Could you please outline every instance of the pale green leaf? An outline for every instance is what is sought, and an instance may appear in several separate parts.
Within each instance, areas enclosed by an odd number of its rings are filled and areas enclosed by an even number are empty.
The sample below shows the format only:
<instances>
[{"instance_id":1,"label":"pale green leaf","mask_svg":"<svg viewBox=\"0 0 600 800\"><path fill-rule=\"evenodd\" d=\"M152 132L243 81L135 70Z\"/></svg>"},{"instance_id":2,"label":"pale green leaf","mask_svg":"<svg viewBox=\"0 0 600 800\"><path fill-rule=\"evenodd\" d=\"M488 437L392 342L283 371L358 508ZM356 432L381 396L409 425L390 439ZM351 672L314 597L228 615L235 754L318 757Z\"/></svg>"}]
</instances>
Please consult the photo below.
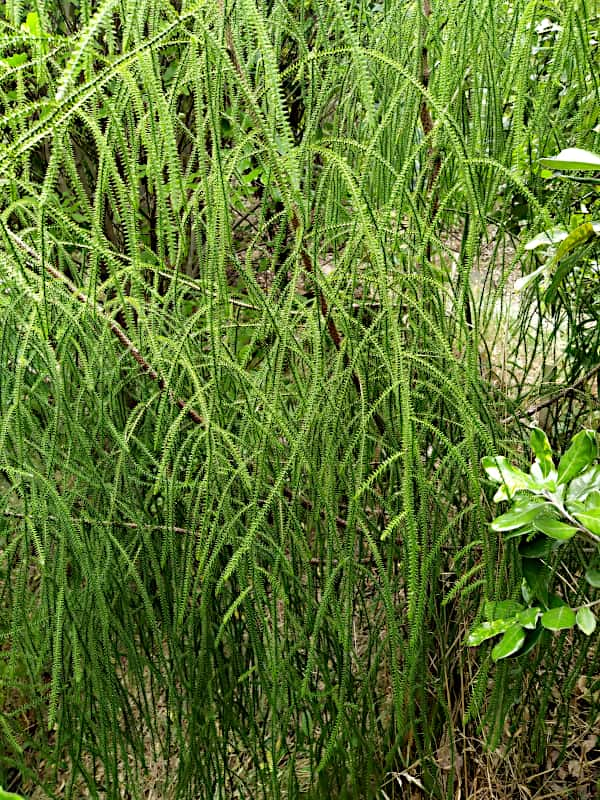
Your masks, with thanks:
<instances>
[{"instance_id":1,"label":"pale green leaf","mask_svg":"<svg viewBox=\"0 0 600 800\"><path fill-rule=\"evenodd\" d=\"M534 427L531 431L530 436L530 445L540 466L543 476L547 477L554 467L551 447L547 436L545 432L539 428Z\"/></svg>"},{"instance_id":2,"label":"pale green leaf","mask_svg":"<svg viewBox=\"0 0 600 800\"><path fill-rule=\"evenodd\" d=\"M592 464L597 455L597 447L596 434L590 430L583 430L574 436L570 446L560 460L558 468L558 484L567 483L577 476Z\"/></svg>"},{"instance_id":3,"label":"pale green leaf","mask_svg":"<svg viewBox=\"0 0 600 800\"><path fill-rule=\"evenodd\" d=\"M492 658L495 661L511 656L519 650L525 640L525 632L520 624L513 624L506 632L498 644L492 649Z\"/></svg>"},{"instance_id":4,"label":"pale green leaf","mask_svg":"<svg viewBox=\"0 0 600 800\"><path fill-rule=\"evenodd\" d=\"M570 482L567 494L567 502L580 501L584 501L588 495L593 491L600 491L600 465L588 469Z\"/></svg>"},{"instance_id":5,"label":"pale green leaf","mask_svg":"<svg viewBox=\"0 0 600 800\"><path fill-rule=\"evenodd\" d=\"M576 623L580 630L585 634L589 636L593 634L596 628L597 622L596 617L589 607L583 607L578 610L576 617Z\"/></svg>"},{"instance_id":6,"label":"pale green leaf","mask_svg":"<svg viewBox=\"0 0 600 800\"><path fill-rule=\"evenodd\" d=\"M600 509L596 508L591 508L591 509L575 514L576 519L590 531L596 535L600 535Z\"/></svg>"},{"instance_id":7,"label":"pale green leaf","mask_svg":"<svg viewBox=\"0 0 600 800\"><path fill-rule=\"evenodd\" d=\"M486 640L506 631L510 626L514 624L514 619L499 619L492 621L487 621L479 624L472 629L467 639L467 646L477 646Z\"/></svg>"},{"instance_id":8,"label":"pale green leaf","mask_svg":"<svg viewBox=\"0 0 600 800\"><path fill-rule=\"evenodd\" d=\"M589 170L600 171L600 156L592 152L578 148L568 148L561 151L557 156L541 158L540 162L543 167L554 170Z\"/></svg>"},{"instance_id":9,"label":"pale green leaf","mask_svg":"<svg viewBox=\"0 0 600 800\"><path fill-rule=\"evenodd\" d=\"M516 492L525 490L530 491L534 491L538 488L536 482L528 475L519 469L515 467L503 456L492 457L488 456L482 459L482 465L489 479L497 483L501 483L506 489L509 498L512 498Z\"/></svg>"},{"instance_id":10,"label":"pale green leaf","mask_svg":"<svg viewBox=\"0 0 600 800\"><path fill-rule=\"evenodd\" d=\"M523 527L537 518L544 508L551 508L547 502L533 501L522 507L510 509L509 511L493 520L490 527L497 532L508 531Z\"/></svg>"},{"instance_id":11,"label":"pale green leaf","mask_svg":"<svg viewBox=\"0 0 600 800\"><path fill-rule=\"evenodd\" d=\"M576 622L576 614L568 605L563 605L551 609L542 614L541 621L543 626L549 630L559 630L572 628Z\"/></svg>"},{"instance_id":12,"label":"pale green leaf","mask_svg":"<svg viewBox=\"0 0 600 800\"><path fill-rule=\"evenodd\" d=\"M534 527L539 531L556 540L565 541L572 538L577 533L577 529L552 517L545 515L539 515L533 522Z\"/></svg>"},{"instance_id":13,"label":"pale green leaf","mask_svg":"<svg viewBox=\"0 0 600 800\"><path fill-rule=\"evenodd\" d=\"M543 246L549 246L560 242L568 236L568 232L562 228L558 227L555 227L546 232L541 232L525 244L525 250L531 251Z\"/></svg>"},{"instance_id":14,"label":"pale green leaf","mask_svg":"<svg viewBox=\"0 0 600 800\"><path fill-rule=\"evenodd\" d=\"M525 628L530 629L534 629L536 626L537 620L541 612L539 607L527 608L516 616L516 621Z\"/></svg>"}]
</instances>

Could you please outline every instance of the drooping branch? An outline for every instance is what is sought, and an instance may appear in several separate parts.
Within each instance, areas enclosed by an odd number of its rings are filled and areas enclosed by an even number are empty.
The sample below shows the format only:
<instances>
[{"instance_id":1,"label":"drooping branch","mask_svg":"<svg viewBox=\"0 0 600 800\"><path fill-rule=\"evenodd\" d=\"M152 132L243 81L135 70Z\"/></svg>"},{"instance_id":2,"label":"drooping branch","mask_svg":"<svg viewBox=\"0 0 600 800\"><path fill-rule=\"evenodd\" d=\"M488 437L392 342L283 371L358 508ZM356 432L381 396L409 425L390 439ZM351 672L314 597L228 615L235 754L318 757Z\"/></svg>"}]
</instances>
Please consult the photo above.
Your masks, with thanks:
<instances>
[{"instance_id":1,"label":"drooping branch","mask_svg":"<svg viewBox=\"0 0 600 800\"><path fill-rule=\"evenodd\" d=\"M42 260L38 253L12 231L7 230L10 237L18 247L38 266L46 270L49 275L66 286L69 291L79 302L93 309L98 316L106 323L111 331L139 365L144 373L157 383L161 391L167 391L169 398L197 424L205 426L205 422L202 416L184 400L175 396L167 387L165 381L146 359L125 332L119 323L111 317L100 303L93 301L63 273L51 264Z\"/></svg>"},{"instance_id":2,"label":"drooping branch","mask_svg":"<svg viewBox=\"0 0 600 800\"><path fill-rule=\"evenodd\" d=\"M577 391L582 386L590 382L596 375L600 374L600 363L582 376L569 386L564 388L555 394L534 404L527 409L520 413L516 413L502 419L500 423L505 424L515 420L533 416L538 412L564 399Z\"/></svg>"},{"instance_id":3,"label":"drooping branch","mask_svg":"<svg viewBox=\"0 0 600 800\"><path fill-rule=\"evenodd\" d=\"M422 34L421 53L421 82L425 90L429 88L431 69L429 61L429 53L426 42L427 34L427 27L432 14L432 10L430 0L423 0L422 7L422 13L426 23ZM432 167L427 182L428 193L431 193L440 171L442 163L439 150L435 150L430 141L428 148L428 156ZM434 122L431 111L424 96L421 98L420 117L424 135L429 137L434 127ZM439 208L439 201L438 192L433 194L430 218L434 218Z\"/></svg>"}]
</instances>

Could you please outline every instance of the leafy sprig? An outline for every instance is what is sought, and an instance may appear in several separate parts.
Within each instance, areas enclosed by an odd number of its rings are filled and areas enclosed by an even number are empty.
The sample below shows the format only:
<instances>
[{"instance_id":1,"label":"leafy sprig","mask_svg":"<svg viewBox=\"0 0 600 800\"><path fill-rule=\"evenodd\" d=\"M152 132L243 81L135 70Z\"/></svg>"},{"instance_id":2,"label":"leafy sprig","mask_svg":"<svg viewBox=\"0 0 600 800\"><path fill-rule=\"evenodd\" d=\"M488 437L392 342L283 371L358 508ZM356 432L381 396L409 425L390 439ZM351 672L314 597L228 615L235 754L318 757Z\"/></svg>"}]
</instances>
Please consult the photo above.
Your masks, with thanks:
<instances>
[{"instance_id":1,"label":"leafy sprig","mask_svg":"<svg viewBox=\"0 0 600 800\"><path fill-rule=\"evenodd\" d=\"M557 631L577 627L588 636L594 633L597 623L593 608L598 602L590 602L573 609L551 591L553 574L548 562L553 552L578 535L597 547L600 543L600 471L597 434L590 430L583 430L574 436L570 446L555 465L549 441L544 431L534 427L529 438L535 458L527 474L500 456L488 456L481 461L488 478L500 486L494 497L495 502L511 501L511 508L491 521L492 530L504 535L504 540L518 539L523 573L521 592L523 604L511 600L486 603L484 609L485 621L474 626L467 639L468 646L478 646L488 639L503 635L492 651L492 658L496 660L525 654L538 642L544 630ZM600 571L590 563L584 576L591 587L600 587Z\"/></svg>"}]
</instances>

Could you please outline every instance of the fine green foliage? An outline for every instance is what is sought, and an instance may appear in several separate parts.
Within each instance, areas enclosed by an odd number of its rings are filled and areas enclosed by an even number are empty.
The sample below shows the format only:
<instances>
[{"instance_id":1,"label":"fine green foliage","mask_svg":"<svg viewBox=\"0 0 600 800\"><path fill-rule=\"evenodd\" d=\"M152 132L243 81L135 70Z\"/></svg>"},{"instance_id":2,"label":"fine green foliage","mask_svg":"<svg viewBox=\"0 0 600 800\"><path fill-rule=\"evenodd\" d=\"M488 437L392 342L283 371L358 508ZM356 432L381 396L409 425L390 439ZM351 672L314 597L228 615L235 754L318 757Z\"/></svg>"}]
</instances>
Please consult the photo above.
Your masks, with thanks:
<instances>
[{"instance_id":1,"label":"fine green foliage","mask_svg":"<svg viewBox=\"0 0 600 800\"><path fill-rule=\"evenodd\" d=\"M484 596L490 603L505 597L513 556L491 529L481 457L501 449L512 457L523 444L517 413L530 394L537 353L547 351L543 331L520 363L524 334L504 351L499 378L495 350L507 331L506 287L525 250L517 235L525 224L549 227L551 198L537 172L537 158L573 142L594 149L596 113L586 99L596 91L595 21L584 0L542 9L528 0L509 2L314 0L37 0L34 5L8 0L0 6L0 687L7 702L0 705L0 780L9 790L36 783L50 797L141 798L151 776L161 776L154 795L169 798L369 798L394 774L414 763L428 797L450 796L461 775L437 763L441 742L453 752L466 732L498 737L523 672L499 672L489 697L490 663L477 667L455 645ZM552 676L545 675L542 691L521 698L539 709L531 749L542 760ZM506 500L541 480L494 460ZM530 614L504 631L506 656L538 629ZM566 667L588 655L558 645L552 657ZM581 488L577 519L597 512ZM539 459L543 479L555 481L546 450Z\"/></svg>"},{"instance_id":2,"label":"fine green foliage","mask_svg":"<svg viewBox=\"0 0 600 800\"><path fill-rule=\"evenodd\" d=\"M537 643L543 628L552 631L571 629L576 625L587 637L594 633L597 621L591 609L597 602L587 603L574 610L551 592L554 573L550 566L551 557L560 545L578 535L591 544L591 560L600 559L600 465L595 463L599 456L598 437L593 431L585 430L577 434L555 468L549 441L542 430L533 427L530 437L530 445L535 458L528 475L509 464L504 457L486 457L481 461L491 481L502 484L494 499L498 502L512 499L512 508L495 519L490 526L492 530L506 534L505 539L519 539L523 578L521 593L528 607L509 601L486 606L487 621L476 625L469 634L467 644L474 647L503 632L503 637L491 652L494 661L528 652ZM595 587L595 570L588 568L585 577L590 586Z\"/></svg>"}]
</instances>

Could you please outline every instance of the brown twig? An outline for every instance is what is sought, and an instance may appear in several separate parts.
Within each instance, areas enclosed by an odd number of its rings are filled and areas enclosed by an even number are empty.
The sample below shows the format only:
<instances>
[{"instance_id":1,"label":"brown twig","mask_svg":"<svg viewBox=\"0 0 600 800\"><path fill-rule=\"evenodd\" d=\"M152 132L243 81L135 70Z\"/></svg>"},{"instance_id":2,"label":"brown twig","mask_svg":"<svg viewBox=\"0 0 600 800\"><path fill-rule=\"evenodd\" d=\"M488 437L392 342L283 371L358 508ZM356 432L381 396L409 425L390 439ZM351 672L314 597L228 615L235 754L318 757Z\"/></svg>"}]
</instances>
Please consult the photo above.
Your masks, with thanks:
<instances>
[{"instance_id":1,"label":"brown twig","mask_svg":"<svg viewBox=\"0 0 600 800\"><path fill-rule=\"evenodd\" d=\"M83 517L70 518L70 523L92 525L117 526L131 530L144 530L166 532L171 532L182 535L197 535L194 531L187 528L173 525L142 523L114 520L99 520ZM284 487L283 493L288 499L297 500L306 510L313 511L313 504L306 498L294 496L289 487ZM23 521L30 520L32 516L20 512L4 509L1 514L7 518ZM311 566L322 566L325 558L311 557L308 562ZM370 555L360 559L359 563L367 565L375 564L374 557ZM335 522L339 527L347 528L347 521L336 515ZM450 552L459 549L458 546L447 545L443 544L440 549ZM58 518L50 514L46 519L51 522L58 522ZM331 563L335 566L339 563L339 559L333 559ZM321 511L320 516L325 519L325 514Z\"/></svg>"},{"instance_id":2,"label":"brown twig","mask_svg":"<svg viewBox=\"0 0 600 800\"><path fill-rule=\"evenodd\" d=\"M119 340L126 350L130 353L141 368L152 380L156 381L162 392L166 390L166 382L146 360L135 345L127 335L119 323L108 314L100 303L93 301L83 292L63 273L52 265L46 262L43 266L52 277L64 284L75 298L85 305L92 307L96 313L107 323L111 331ZM204 420L201 415L184 400L175 396L169 389L168 396L180 409L184 410L195 423L201 425L205 424ZM16 234L9 229L8 233L18 247L28 255L38 266L43 267L40 255Z\"/></svg>"},{"instance_id":3,"label":"brown twig","mask_svg":"<svg viewBox=\"0 0 600 800\"><path fill-rule=\"evenodd\" d=\"M501 424L507 424L513 420L529 417L563 399L574 393L578 388L587 383L600 373L600 363L591 370L576 381L570 386L566 387L559 392L552 396L531 406L520 414L513 414L501 420Z\"/></svg>"},{"instance_id":4,"label":"brown twig","mask_svg":"<svg viewBox=\"0 0 600 800\"><path fill-rule=\"evenodd\" d=\"M432 167L427 184L428 192L431 192L441 168L441 156L438 150L435 152L431 142L428 147L428 157L433 160ZM421 82L425 89L428 89L430 80L431 70L429 63L429 56L426 44L426 32L424 32L421 53ZM433 129L434 125L434 121L430 110L427 104L425 97L421 99L420 112L420 117L425 137L429 135ZM430 0L423 0L422 9L423 15L427 22L429 21L432 11ZM432 198L432 207L431 218L434 218L439 207L439 199L437 191Z\"/></svg>"},{"instance_id":5,"label":"brown twig","mask_svg":"<svg viewBox=\"0 0 600 800\"><path fill-rule=\"evenodd\" d=\"M162 531L171 531L175 533L192 535L192 530L177 526L151 524L147 523L138 523L114 520L98 520L82 517L69 519L71 523L78 524L101 525L110 526L114 525L129 529L138 530L140 529ZM5 509L2 513L5 517L22 520L32 519L30 515ZM51 515L46 518L52 522L58 522L57 518Z\"/></svg>"}]
</instances>

